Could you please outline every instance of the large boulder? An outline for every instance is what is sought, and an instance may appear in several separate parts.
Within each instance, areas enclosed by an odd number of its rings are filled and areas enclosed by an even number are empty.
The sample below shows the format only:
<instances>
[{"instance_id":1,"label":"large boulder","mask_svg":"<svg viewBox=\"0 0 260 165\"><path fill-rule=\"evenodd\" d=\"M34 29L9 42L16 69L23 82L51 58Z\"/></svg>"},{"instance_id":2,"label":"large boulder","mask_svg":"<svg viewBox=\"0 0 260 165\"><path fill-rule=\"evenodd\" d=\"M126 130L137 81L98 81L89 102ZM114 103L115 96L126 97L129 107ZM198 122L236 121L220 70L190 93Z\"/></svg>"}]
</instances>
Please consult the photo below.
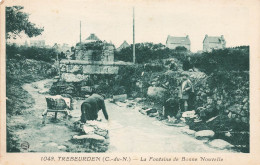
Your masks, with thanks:
<instances>
[{"instance_id":1,"label":"large boulder","mask_svg":"<svg viewBox=\"0 0 260 165\"><path fill-rule=\"evenodd\" d=\"M214 137L215 133L214 131L210 130L201 130L203 131L199 131L195 133L195 137L198 139L209 139Z\"/></svg>"},{"instance_id":2,"label":"large boulder","mask_svg":"<svg viewBox=\"0 0 260 165\"><path fill-rule=\"evenodd\" d=\"M233 145L229 143L224 140L220 139L215 139L213 140L208 143L211 147L217 148L220 149L224 150L222 149L229 149L235 147Z\"/></svg>"},{"instance_id":3,"label":"large boulder","mask_svg":"<svg viewBox=\"0 0 260 165\"><path fill-rule=\"evenodd\" d=\"M164 97L165 95L166 89L165 89L161 87L149 87L147 93L148 96L152 98L155 98L160 99Z\"/></svg>"}]
</instances>

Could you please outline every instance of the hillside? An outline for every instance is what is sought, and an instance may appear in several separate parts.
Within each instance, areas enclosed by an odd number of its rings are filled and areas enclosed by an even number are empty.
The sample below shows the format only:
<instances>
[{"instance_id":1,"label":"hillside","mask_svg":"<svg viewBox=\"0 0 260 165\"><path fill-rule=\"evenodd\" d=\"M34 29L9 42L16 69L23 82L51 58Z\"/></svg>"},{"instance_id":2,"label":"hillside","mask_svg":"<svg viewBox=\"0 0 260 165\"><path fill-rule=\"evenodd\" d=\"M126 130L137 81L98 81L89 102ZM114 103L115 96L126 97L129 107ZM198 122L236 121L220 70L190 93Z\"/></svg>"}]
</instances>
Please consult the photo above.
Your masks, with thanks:
<instances>
[{"instance_id":1,"label":"hillside","mask_svg":"<svg viewBox=\"0 0 260 165\"><path fill-rule=\"evenodd\" d=\"M17 138L14 134L14 127L9 127L9 123L13 121L9 120L11 116L19 115L23 114L25 110L33 106L35 102L33 98L22 87L23 84L33 82L44 79L53 77L56 73L56 70L51 63L50 63L28 59L7 59L6 64L6 95L7 99L6 101L7 123L7 151L14 152L19 151L17 143Z\"/></svg>"}]
</instances>

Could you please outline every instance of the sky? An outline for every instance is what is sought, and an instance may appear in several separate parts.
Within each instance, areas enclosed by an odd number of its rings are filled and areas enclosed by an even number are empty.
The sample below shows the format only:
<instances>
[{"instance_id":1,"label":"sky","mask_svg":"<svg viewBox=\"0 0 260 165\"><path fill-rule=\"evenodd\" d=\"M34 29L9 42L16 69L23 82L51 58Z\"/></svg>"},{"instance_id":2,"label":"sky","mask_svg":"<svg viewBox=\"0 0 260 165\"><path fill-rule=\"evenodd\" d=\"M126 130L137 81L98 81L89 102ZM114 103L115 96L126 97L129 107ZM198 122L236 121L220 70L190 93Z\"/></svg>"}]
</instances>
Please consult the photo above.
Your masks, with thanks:
<instances>
[{"instance_id":1,"label":"sky","mask_svg":"<svg viewBox=\"0 0 260 165\"><path fill-rule=\"evenodd\" d=\"M132 1L128 0L124 1L115 0L105 1L101 0L97 1L87 0L48 0L42 1L22 0L18 0L14 2L25 7L24 11L30 14L30 21L45 29L41 36L29 39L24 36L20 39L15 40L16 43L32 40L44 39L49 46L55 43L67 43L72 46L79 42L80 24L80 20L82 23L82 40L86 39L91 33L95 33L101 40L111 41L118 48L125 39L130 45L133 41L133 5L135 8L135 43L146 42L160 43L165 44L168 35L175 36L184 36L189 35L191 42L191 51L195 52L202 49L203 45L202 43L206 33L210 36L217 36L224 35L227 47L245 45L249 45L248 19L249 15L249 11L247 7L240 3L230 3L226 1L219 3L221 1L185 1L165 1L146 0L140 1Z\"/></svg>"}]
</instances>

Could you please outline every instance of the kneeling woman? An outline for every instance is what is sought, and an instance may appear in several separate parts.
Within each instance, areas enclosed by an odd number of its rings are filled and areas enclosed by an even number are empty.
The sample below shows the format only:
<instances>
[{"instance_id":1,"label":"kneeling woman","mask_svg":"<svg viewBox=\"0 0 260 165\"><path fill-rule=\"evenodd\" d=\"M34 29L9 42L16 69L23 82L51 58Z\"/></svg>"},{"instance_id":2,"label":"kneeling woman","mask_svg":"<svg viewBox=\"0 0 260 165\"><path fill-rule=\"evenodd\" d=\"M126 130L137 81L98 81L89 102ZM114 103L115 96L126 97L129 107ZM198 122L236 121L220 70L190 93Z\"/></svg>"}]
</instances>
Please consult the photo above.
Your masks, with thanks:
<instances>
[{"instance_id":1,"label":"kneeling woman","mask_svg":"<svg viewBox=\"0 0 260 165\"><path fill-rule=\"evenodd\" d=\"M88 120L97 120L98 116L98 113L101 108L104 115L106 120L108 120L108 115L106 109L104 100L104 96L102 96L97 94L93 94L89 97L82 103L81 108L81 122L84 123Z\"/></svg>"}]
</instances>

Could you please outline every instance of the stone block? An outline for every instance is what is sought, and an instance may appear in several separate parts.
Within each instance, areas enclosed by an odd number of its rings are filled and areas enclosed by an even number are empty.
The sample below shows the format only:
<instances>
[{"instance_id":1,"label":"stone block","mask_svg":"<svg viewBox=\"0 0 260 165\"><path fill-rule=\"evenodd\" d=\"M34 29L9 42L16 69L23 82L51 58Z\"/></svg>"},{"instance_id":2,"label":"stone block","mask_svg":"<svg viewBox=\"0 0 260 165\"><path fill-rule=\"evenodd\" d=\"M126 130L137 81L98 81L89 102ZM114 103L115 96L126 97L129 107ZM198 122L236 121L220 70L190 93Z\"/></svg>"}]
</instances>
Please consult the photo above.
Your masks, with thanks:
<instances>
[{"instance_id":1,"label":"stone block","mask_svg":"<svg viewBox=\"0 0 260 165\"><path fill-rule=\"evenodd\" d=\"M215 133L214 131L210 130L201 130L203 131L199 131L195 133L195 137L198 139L209 139L214 137Z\"/></svg>"}]
</instances>

